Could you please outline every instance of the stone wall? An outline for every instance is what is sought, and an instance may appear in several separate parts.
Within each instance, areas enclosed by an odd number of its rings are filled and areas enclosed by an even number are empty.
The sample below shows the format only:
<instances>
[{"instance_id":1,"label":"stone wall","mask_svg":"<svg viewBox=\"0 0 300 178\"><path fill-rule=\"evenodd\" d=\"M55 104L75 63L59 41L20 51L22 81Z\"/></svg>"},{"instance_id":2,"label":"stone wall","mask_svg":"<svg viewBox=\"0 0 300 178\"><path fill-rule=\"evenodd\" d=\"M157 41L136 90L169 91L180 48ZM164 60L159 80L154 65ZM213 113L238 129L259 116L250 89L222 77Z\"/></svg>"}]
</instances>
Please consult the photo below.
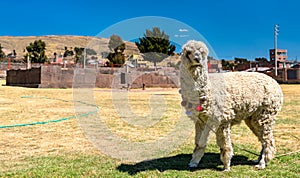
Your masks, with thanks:
<instances>
[{"instance_id":1,"label":"stone wall","mask_svg":"<svg viewBox=\"0 0 300 178\"><path fill-rule=\"evenodd\" d=\"M15 70L8 70L7 72L6 81L6 85L11 86L19 86L30 87L34 87L34 88L39 86L40 83L41 85L41 72L40 68L31 68L33 69L25 70L21 69Z\"/></svg>"},{"instance_id":2,"label":"stone wall","mask_svg":"<svg viewBox=\"0 0 300 178\"><path fill-rule=\"evenodd\" d=\"M294 69L288 69L287 72L287 79L290 80L300 80L300 69L296 69L298 68Z\"/></svg>"},{"instance_id":3,"label":"stone wall","mask_svg":"<svg viewBox=\"0 0 300 178\"><path fill-rule=\"evenodd\" d=\"M154 87L171 88L175 88L180 86L176 86L175 82L170 78L167 76L160 75L157 73L151 73L147 74L144 74L135 79L132 84L132 88L138 88L142 87L143 82L146 86L147 87Z\"/></svg>"},{"instance_id":4,"label":"stone wall","mask_svg":"<svg viewBox=\"0 0 300 178\"><path fill-rule=\"evenodd\" d=\"M113 79L113 75L107 74L105 74L97 73L96 81L95 83L95 87L102 88L111 88Z\"/></svg>"},{"instance_id":5,"label":"stone wall","mask_svg":"<svg viewBox=\"0 0 300 178\"><path fill-rule=\"evenodd\" d=\"M41 69L41 82L39 86L41 88L72 88L74 70L72 69L66 69L62 68L59 66L43 66L39 69Z\"/></svg>"},{"instance_id":6,"label":"stone wall","mask_svg":"<svg viewBox=\"0 0 300 178\"><path fill-rule=\"evenodd\" d=\"M121 68L103 72L103 70L99 69L95 69L89 68L85 69L79 68L63 68L60 66L47 65L37 68L33 68L29 70L7 70L6 85L13 86L35 87L44 88L61 88L84 87L113 88L127 88L129 84L131 88L141 88L143 83L148 87L178 87L178 78L175 73L171 72L171 76L161 71L148 72L140 71L134 71L126 72ZM125 83L121 85L121 75L125 77Z\"/></svg>"}]
</instances>

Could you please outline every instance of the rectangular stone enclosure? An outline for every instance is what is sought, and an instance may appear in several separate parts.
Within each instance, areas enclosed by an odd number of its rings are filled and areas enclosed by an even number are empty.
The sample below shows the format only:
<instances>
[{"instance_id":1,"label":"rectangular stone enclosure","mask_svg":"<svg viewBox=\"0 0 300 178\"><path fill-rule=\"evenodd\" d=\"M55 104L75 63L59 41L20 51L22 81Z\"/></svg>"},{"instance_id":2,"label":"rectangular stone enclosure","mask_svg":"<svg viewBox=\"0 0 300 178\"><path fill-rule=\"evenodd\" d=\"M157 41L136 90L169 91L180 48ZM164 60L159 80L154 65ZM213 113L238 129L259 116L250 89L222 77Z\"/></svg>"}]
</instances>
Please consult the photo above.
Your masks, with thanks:
<instances>
[{"instance_id":1,"label":"rectangular stone enclosure","mask_svg":"<svg viewBox=\"0 0 300 178\"><path fill-rule=\"evenodd\" d=\"M95 69L87 68L89 69L75 68L63 68L60 66L51 65L47 66L39 66L41 67L29 69L7 70L6 83L7 86L20 86L24 87L45 88L61 88L84 87L111 88L126 88L129 86L132 88L138 88L142 87L142 82L148 87L178 87L169 78L163 75L153 74L148 73L144 75L139 74L140 76L135 78L131 76L135 74L134 72L128 73L120 72L116 69ZM131 81L127 78L133 78L134 80Z\"/></svg>"}]
</instances>

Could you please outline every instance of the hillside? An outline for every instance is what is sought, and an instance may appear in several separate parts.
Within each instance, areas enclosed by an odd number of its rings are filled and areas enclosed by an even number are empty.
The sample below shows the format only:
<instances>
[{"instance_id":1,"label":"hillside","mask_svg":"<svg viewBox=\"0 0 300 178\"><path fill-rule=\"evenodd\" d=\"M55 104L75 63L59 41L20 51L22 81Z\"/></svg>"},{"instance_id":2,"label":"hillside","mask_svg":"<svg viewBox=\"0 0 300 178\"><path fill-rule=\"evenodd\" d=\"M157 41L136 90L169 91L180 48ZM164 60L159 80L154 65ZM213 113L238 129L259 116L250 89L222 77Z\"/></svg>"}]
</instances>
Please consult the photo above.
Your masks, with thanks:
<instances>
[{"instance_id":1,"label":"hillside","mask_svg":"<svg viewBox=\"0 0 300 178\"><path fill-rule=\"evenodd\" d=\"M108 43L109 39L105 38L101 38L85 36L58 36L50 35L48 36L0 36L0 44L5 50L10 51L16 50L17 58L22 58L24 54L24 50L30 43L40 39L46 43L46 54L48 58L53 58L54 51L58 54L62 53L63 54L65 50L65 47L72 48L78 47L82 47L86 48L86 47L94 49L99 55L102 52L109 52ZM135 54L139 53L139 51L134 43L130 42L126 42L126 47L125 54L128 55Z\"/></svg>"}]
</instances>

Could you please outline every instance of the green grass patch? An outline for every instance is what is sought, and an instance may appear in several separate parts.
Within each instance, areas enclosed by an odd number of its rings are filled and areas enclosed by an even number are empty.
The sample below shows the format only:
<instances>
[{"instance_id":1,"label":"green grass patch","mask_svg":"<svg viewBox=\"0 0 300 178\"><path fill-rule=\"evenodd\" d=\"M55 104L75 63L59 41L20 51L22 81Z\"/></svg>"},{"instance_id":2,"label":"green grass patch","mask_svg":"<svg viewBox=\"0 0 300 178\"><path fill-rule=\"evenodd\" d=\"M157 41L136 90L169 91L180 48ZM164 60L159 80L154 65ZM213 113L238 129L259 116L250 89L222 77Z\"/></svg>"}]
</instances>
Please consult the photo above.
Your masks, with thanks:
<instances>
[{"instance_id":1,"label":"green grass patch","mask_svg":"<svg viewBox=\"0 0 300 178\"><path fill-rule=\"evenodd\" d=\"M201 161L198 169L190 169L187 165L191 157L192 145L186 145L169 156L152 160L135 163L121 163L120 161L99 155L73 154L62 154L55 156L38 156L28 157L17 164L12 166L16 168L9 171L0 173L0 177L299 177L300 169L299 165L300 161L300 154L293 154L276 158L270 162L265 170L255 170L253 160L257 159L257 156L251 153L245 151L234 146L235 154L232 160L231 172L222 172L222 164L219 158L218 147L211 143L207 148L206 153ZM250 145L237 145L240 147L246 148L248 150L253 150Z\"/></svg>"}]
</instances>

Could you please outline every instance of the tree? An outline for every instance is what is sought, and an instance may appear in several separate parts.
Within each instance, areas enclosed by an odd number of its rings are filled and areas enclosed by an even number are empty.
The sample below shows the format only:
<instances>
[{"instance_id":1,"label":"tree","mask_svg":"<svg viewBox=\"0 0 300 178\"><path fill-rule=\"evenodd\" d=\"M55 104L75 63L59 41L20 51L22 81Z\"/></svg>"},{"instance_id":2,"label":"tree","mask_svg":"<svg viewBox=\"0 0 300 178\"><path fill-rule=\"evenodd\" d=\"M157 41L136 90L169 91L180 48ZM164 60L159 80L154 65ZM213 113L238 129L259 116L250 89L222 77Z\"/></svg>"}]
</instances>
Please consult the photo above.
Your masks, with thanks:
<instances>
[{"instance_id":1,"label":"tree","mask_svg":"<svg viewBox=\"0 0 300 178\"><path fill-rule=\"evenodd\" d=\"M239 58L235 57L234 60L235 64L242 64L249 63L249 61L247 59L243 58Z\"/></svg>"},{"instance_id":2,"label":"tree","mask_svg":"<svg viewBox=\"0 0 300 178\"><path fill-rule=\"evenodd\" d=\"M222 65L222 69L225 70L234 70L236 66L237 65L233 62L230 62L223 59L221 61Z\"/></svg>"},{"instance_id":3,"label":"tree","mask_svg":"<svg viewBox=\"0 0 300 178\"><path fill-rule=\"evenodd\" d=\"M110 53L107 58L109 59L111 65L112 64L117 65L121 65L125 63L125 58L124 54L120 53Z\"/></svg>"},{"instance_id":4,"label":"tree","mask_svg":"<svg viewBox=\"0 0 300 178\"><path fill-rule=\"evenodd\" d=\"M111 51L115 51L118 47L124 46L122 45L125 44L120 36L114 34L110 37L109 44L108 46Z\"/></svg>"},{"instance_id":5,"label":"tree","mask_svg":"<svg viewBox=\"0 0 300 178\"><path fill-rule=\"evenodd\" d=\"M56 62L57 57L57 53L55 51L53 55L54 57L53 63L54 62Z\"/></svg>"},{"instance_id":6,"label":"tree","mask_svg":"<svg viewBox=\"0 0 300 178\"><path fill-rule=\"evenodd\" d=\"M260 58L255 58L255 61L263 63L268 63L268 62L267 58L262 57Z\"/></svg>"},{"instance_id":7,"label":"tree","mask_svg":"<svg viewBox=\"0 0 300 178\"><path fill-rule=\"evenodd\" d=\"M15 48L13 51L13 56L16 57L17 55Z\"/></svg>"},{"instance_id":8,"label":"tree","mask_svg":"<svg viewBox=\"0 0 300 178\"><path fill-rule=\"evenodd\" d=\"M0 43L0 59L3 59L5 57L5 53L2 51L2 49L3 48Z\"/></svg>"},{"instance_id":9,"label":"tree","mask_svg":"<svg viewBox=\"0 0 300 178\"><path fill-rule=\"evenodd\" d=\"M65 47L65 51L63 55L63 57L72 56L74 55L74 53L72 49L70 50L69 51L67 47Z\"/></svg>"},{"instance_id":10,"label":"tree","mask_svg":"<svg viewBox=\"0 0 300 178\"><path fill-rule=\"evenodd\" d=\"M110 38L109 44L109 48L110 48L112 52L109 53L107 57L112 65L113 64L121 65L125 63L125 55L124 53L126 46L122 39L118 36L116 35L112 35Z\"/></svg>"},{"instance_id":11,"label":"tree","mask_svg":"<svg viewBox=\"0 0 300 178\"><path fill-rule=\"evenodd\" d=\"M30 45L26 47L27 52L25 56L24 56L25 58L29 57L29 59L31 62L42 63L46 62L47 58L46 54L45 56L46 45L44 41L40 40L35 40L34 42L29 44Z\"/></svg>"},{"instance_id":12,"label":"tree","mask_svg":"<svg viewBox=\"0 0 300 178\"><path fill-rule=\"evenodd\" d=\"M7 58L16 58L16 54L17 55L15 50L12 50L14 51L6 55Z\"/></svg>"},{"instance_id":13,"label":"tree","mask_svg":"<svg viewBox=\"0 0 300 178\"><path fill-rule=\"evenodd\" d=\"M152 30L150 30L146 29L146 33L145 33L143 38L139 38L139 42L135 42L136 45L140 51L140 52L144 54L144 58L145 60L153 62L155 67L157 62L161 62L164 59L169 55L170 55L175 51L176 47L170 43L169 38L169 37L165 32L160 30L161 29L157 27L153 27Z\"/></svg>"},{"instance_id":14,"label":"tree","mask_svg":"<svg viewBox=\"0 0 300 178\"><path fill-rule=\"evenodd\" d=\"M97 53L94 49L88 48L84 49L86 50L86 54L89 55L97 55Z\"/></svg>"},{"instance_id":15,"label":"tree","mask_svg":"<svg viewBox=\"0 0 300 178\"><path fill-rule=\"evenodd\" d=\"M75 57L76 63L81 62L83 62L84 55L83 57L84 48L76 47L74 49L75 53Z\"/></svg>"}]
</instances>

